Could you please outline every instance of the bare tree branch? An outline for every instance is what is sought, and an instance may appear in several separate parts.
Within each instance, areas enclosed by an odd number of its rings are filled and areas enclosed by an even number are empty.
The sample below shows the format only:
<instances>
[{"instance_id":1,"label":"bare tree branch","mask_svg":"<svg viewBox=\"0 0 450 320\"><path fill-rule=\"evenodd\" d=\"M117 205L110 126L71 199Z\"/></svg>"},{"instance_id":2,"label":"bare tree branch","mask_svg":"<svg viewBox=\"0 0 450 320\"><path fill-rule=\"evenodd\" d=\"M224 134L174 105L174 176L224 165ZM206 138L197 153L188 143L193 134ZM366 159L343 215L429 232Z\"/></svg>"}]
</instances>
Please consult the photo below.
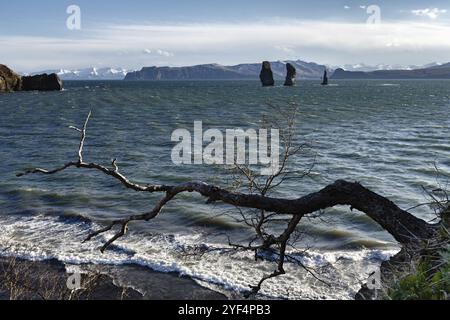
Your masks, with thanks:
<instances>
[{"instance_id":1,"label":"bare tree branch","mask_svg":"<svg viewBox=\"0 0 450 320\"><path fill-rule=\"evenodd\" d=\"M87 126L91 116L90 111L82 129L74 128L80 135L80 142L78 152L78 160L69 162L58 168L49 170L40 168L31 169L16 175L20 177L29 174L55 174L70 168L97 170L117 180L127 188L138 192L163 193L164 195L149 212L114 221L104 228L94 232L87 237L86 242L119 226L119 231L102 246L101 252L105 251L108 247L127 233L129 223L135 221L149 221L157 217L166 205L178 195L182 193L197 193L206 198L208 203L222 202L237 208L243 208L257 210L250 219L241 211L243 222L255 229L256 233L256 238L252 239L248 246L229 243L236 249L255 251L255 256L257 260L259 250L268 250L275 245L278 250L278 262L277 269L271 274L264 277L256 286L251 286L252 290L250 294L258 292L265 281L285 273L284 264L287 259L286 249L292 236L303 217L339 205L349 206L366 214L394 237L400 243L404 245L416 244L433 236L438 228L437 225L431 225L402 209L386 198L367 189L357 182L337 181L321 190L296 199L285 199L266 196L270 189L276 187L282 182L276 182L276 178L287 179L292 170L288 169L288 161L290 157L298 153L301 149L293 147L293 133L289 127L283 136L285 140L285 151L280 170L268 178L262 183L257 182L254 173L247 168L242 167L238 168L248 181L250 190L256 189L260 194L231 191L221 187L201 182L190 182L177 185L138 184L133 182L120 172L116 159L112 160L111 168L95 163L85 162L83 158L83 150L85 142ZM275 215L286 215L291 216L288 225L281 235L275 236L265 232L265 226ZM258 245L253 245L256 239L262 242ZM289 120L290 126L293 126L293 120Z\"/></svg>"}]
</instances>

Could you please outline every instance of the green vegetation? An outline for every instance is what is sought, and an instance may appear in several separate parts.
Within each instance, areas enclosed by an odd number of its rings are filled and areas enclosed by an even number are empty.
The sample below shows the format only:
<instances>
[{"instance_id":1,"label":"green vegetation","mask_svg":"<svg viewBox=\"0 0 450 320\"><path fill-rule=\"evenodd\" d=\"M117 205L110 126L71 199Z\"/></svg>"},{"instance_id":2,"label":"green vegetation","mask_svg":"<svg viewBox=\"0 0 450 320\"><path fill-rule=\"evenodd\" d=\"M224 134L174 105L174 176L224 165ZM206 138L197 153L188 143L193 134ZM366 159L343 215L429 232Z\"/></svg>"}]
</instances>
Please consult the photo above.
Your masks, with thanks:
<instances>
[{"instance_id":1,"label":"green vegetation","mask_svg":"<svg viewBox=\"0 0 450 320\"><path fill-rule=\"evenodd\" d=\"M416 272L401 278L388 292L388 298L396 300L450 300L450 235L449 231L450 223L450 206L447 205L440 213L441 223L442 228L437 238L438 245L433 250L426 250L427 254L423 256L416 265Z\"/></svg>"},{"instance_id":2,"label":"green vegetation","mask_svg":"<svg viewBox=\"0 0 450 320\"><path fill-rule=\"evenodd\" d=\"M437 241L437 249L429 250L426 256L423 256L416 266L416 272L404 277L393 286L388 292L388 298L396 300L449 300L450 298L450 215L450 206L447 205L439 214L441 221L442 228Z\"/></svg>"},{"instance_id":3,"label":"green vegetation","mask_svg":"<svg viewBox=\"0 0 450 320\"><path fill-rule=\"evenodd\" d=\"M416 273L407 276L400 280L396 285L389 293L389 298L396 300L446 300L450 298L450 249L446 249L448 250L442 254L442 259L438 264L438 271L434 271L429 262L422 262L418 265Z\"/></svg>"}]
</instances>

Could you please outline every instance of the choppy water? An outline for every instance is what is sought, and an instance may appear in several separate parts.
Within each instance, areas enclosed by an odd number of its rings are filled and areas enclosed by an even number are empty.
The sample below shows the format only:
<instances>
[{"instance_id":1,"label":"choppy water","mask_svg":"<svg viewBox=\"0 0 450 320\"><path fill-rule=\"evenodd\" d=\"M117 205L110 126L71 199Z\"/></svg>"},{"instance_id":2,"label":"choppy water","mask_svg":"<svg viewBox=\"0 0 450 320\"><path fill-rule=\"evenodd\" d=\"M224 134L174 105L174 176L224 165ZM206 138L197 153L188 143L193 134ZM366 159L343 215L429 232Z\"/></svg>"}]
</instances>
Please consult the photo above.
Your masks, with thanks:
<instances>
[{"instance_id":1,"label":"choppy water","mask_svg":"<svg viewBox=\"0 0 450 320\"><path fill-rule=\"evenodd\" d=\"M261 88L257 82L158 82L154 83L104 82L67 82L64 92L0 94L0 250L36 259L56 258L69 263L135 263L163 271L173 271L191 276L202 284L217 289L244 290L259 280L260 276L273 270L275 264L268 262L254 262L251 255L210 253L200 259L181 255L184 251L199 243L212 247L224 246L223 232L243 240L252 233L226 216L214 217L224 211L224 206L207 206L198 196L186 195L169 205L158 219L146 224L133 224L129 235L117 243L113 250L103 255L97 251L102 239L84 244L80 243L89 231L111 220L128 214L146 212L157 198L125 190L116 182L98 173L72 170L53 176L30 176L16 179L15 174L24 168L37 166L52 167L76 158L78 135L67 126L81 124L89 110L93 111L85 149L85 160L109 164L112 158L117 158L123 172L139 182L165 183L170 184L196 179L227 185L227 175L217 168L201 166L174 166L171 161L171 132L179 127L193 130L193 122L201 119L205 128L257 128L263 115L271 112L268 103L284 108L292 101L300 106L298 129L300 141L312 143L312 149L297 160L298 167L306 167L315 160L316 164L310 176L300 181L291 181L279 191L278 196L297 197L318 190L337 179L356 180L388 197L406 209L428 200L421 188L433 189L446 180L436 178L435 162L444 175L450 173L450 119L448 112L450 105L450 81L338 81L334 86L322 87L313 82L302 82L296 87ZM351 298L371 269L397 250L394 240L365 216L344 208L328 210L325 221L305 221L301 228L309 234L293 251L301 252L306 245L314 247L301 259L310 266L324 266L322 277L334 285L330 288L315 280L298 267L288 265L289 274L269 282L262 292L266 297L291 298ZM411 211L422 218L429 220L435 218L428 207L420 207Z\"/></svg>"}]
</instances>

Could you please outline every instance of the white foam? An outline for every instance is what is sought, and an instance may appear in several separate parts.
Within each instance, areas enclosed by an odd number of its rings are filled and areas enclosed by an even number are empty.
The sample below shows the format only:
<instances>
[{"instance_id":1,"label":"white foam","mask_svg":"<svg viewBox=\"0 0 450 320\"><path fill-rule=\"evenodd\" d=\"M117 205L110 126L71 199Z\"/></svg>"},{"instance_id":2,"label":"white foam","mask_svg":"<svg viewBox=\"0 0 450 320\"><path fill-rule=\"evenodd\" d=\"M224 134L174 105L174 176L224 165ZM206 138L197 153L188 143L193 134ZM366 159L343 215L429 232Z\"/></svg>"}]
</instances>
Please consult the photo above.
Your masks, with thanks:
<instances>
[{"instance_id":1,"label":"white foam","mask_svg":"<svg viewBox=\"0 0 450 320\"><path fill-rule=\"evenodd\" d=\"M113 249L101 254L98 249L112 233L86 243L81 243L88 233L100 226L86 222L40 215L38 216L22 217L0 216L0 250L5 249L4 253L34 260L56 259L69 264L137 264L162 272L174 272L191 277L200 284L215 289L224 289L239 293L248 290L250 285L254 285L264 276L276 269L275 262L262 261L254 262L254 254L241 252L232 254L216 251L200 256L184 255L185 252L201 244L202 248L213 248L218 245L210 244L201 234L172 236L140 234L131 232L119 241ZM306 254L299 254L294 251L289 253L302 261L304 265L316 268L321 267L320 279L326 281L331 287L317 280L299 266L291 263L286 264L287 275L266 281L261 292L262 296L272 298L311 299L351 299L372 270L391 255L396 253L396 250L362 250L358 251L310 251Z\"/></svg>"}]
</instances>

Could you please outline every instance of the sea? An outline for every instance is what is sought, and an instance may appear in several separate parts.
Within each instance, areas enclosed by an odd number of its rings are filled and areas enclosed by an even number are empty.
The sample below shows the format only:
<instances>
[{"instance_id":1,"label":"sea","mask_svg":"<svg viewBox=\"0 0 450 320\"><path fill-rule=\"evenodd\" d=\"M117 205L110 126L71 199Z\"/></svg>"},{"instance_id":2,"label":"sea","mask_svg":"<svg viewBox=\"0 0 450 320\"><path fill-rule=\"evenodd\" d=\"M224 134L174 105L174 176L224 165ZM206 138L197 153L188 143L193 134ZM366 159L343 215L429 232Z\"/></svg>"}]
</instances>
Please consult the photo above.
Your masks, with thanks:
<instances>
[{"instance_id":1,"label":"sea","mask_svg":"<svg viewBox=\"0 0 450 320\"><path fill-rule=\"evenodd\" d=\"M253 252L233 252L228 249L228 237L235 242L247 242L254 234L249 227L237 221L240 215L235 208L218 203L211 205L196 194L183 194L166 206L158 218L148 222L131 223L128 233L103 254L98 249L113 234L109 233L82 244L89 233L116 219L149 211L161 196L139 193L125 188L117 181L99 172L77 169L70 169L54 175L15 176L23 170L34 167L53 168L77 159L79 134L69 126L82 126L88 113L92 110L84 150L84 160L109 166L115 157L122 173L137 183L173 185L190 181L202 181L228 188L232 183L232 175L226 166L208 165L175 165L170 157L175 144L171 139L174 130L186 129L193 133L194 121L202 121L204 129L259 129L264 121L295 105L298 109L295 142L306 146L293 160L293 168L309 171L308 175L288 180L275 191L273 196L294 199L319 190L339 179L358 182L393 201L402 208L427 221L436 220L433 208L423 204L430 202L429 191L446 188L450 171L450 81L424 80L341 80L324 87L315 81L299 81L295 87L276 86L263 89L257 81L169 81L147 82L103 81L66 81L62 92L19 92L0 95L0 253L37 261L55 259L69 265L95 264L120 266L134 264L156 271L190 277L200 285L222 293L232 298L239 298L263 277L276 269L276 260L270 256L255 261ZM363 213L343 206L329 209L319 215L304 219L299 226L299 239L288 252L317 273L318 280L295 262L286 263L287 274L267 281L256 299L351 299L379 264L399 251L399 246L391 236ZM280 232L285 224L281 221L274 228ZM205 254L190 254L201 250Z\"/></svg>"}]
</instances>

